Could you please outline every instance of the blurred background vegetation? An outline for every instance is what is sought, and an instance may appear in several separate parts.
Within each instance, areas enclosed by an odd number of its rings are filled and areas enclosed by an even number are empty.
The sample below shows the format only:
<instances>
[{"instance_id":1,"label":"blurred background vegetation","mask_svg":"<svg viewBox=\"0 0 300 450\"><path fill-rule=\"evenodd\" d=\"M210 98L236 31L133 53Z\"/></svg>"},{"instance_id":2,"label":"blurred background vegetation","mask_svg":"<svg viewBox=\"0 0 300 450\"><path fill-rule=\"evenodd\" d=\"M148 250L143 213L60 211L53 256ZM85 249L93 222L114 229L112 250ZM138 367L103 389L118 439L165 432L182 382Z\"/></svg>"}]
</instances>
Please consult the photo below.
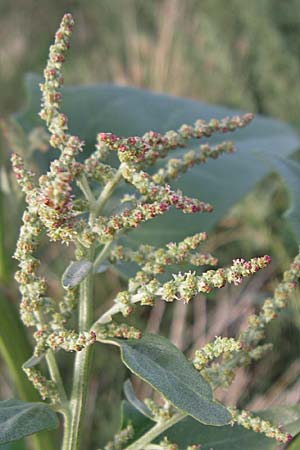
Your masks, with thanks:
<instances>
[{"instance_id":1,"label":"blurred background vegetation","mask_svg":"<svg viewBox=\"0 0 300 450\"><path fill-rule=\"evenodd\" d=\"M300 82L300 0L253 0L246 2L235 0L102 0L75 1L52 0L0 0L0 116L4 118L24 105L23 75L28 71L41 73L47 58L48 48L63 13L72 12L76 21L71 50L65 68L65 79L67 84L108 82L136 86L273 116L297 126L299 122ZM165 310L165 305L159 302L150 313L146 307L142 315L134 319L152 331L158 331L169 336L181 348L189 350L222 333L235 334L245 325L245 319L272 290L298 247L283 216L288 204L287 194L278 177L271 176L265 180L221 221L207 244L207 250L214 252L222 264L228 264L231 259L242 255L247 258L259 254L270 253L274 262L269 269L239 289L224 289L211 300L192 303L188 308L179 303ZM299 301L293 298L286 313L269 329L268 341L274 341L274 353L254 366L239 371L235 383L228 393L219 393L224 402L260 409L280 403L290 404L300 400L299 387L296 382L300 375L299 344ZM122 369L116 352L102 347L96 354L96 369L91 382L92 393L87 409L87 424L101 428L101 435L86 433L86 449L101 445L117 427L119 418L116 412L126 371ZM5 252L10 262L20 215L19 203L15 201L2 219L5 232ZM122 282L112 273L99 277L97 292L111 298ZM3 363L0 372L0 398L6 398L13 394L14 386ZM2 281L1 292L14 303L17 297L11 274L14 268L10 266L8 275ZM2 165L6 165L11 150L7 138L0 143ZM61 254L55 248L48 257L54 265ZM61 362L68 376L70 355L66 355ZM148 389L135 383L140 395L149 395ZM160 324L163 313L167 317L161 329Z\"/></svg>"}]
</instances>

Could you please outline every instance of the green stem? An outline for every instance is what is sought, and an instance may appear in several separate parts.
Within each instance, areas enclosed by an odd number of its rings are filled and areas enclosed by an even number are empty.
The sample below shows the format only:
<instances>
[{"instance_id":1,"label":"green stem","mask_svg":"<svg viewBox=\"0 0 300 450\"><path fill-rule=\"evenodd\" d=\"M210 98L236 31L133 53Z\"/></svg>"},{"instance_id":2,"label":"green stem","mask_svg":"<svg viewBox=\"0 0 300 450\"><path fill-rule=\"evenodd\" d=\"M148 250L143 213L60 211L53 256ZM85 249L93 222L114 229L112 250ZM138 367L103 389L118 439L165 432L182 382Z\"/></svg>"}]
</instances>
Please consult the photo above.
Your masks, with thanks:
<instances>
[{"instance_id":1,"label":"green stem","mask_svg":"<svg viewBox=\"0 0 300 450\"><path fill-rule=\"evenodd\" d=\"M74 376L70 404L71 418L69 431L65 446L62 450L78 450L80 443L82 424L83 426L84 412L86 403L91 361L92 358L93 346L88 346L88 347L77 353L75 357L74 372ZM91 272L82 283L80 287L79 320L79 331L82 332L88 330L91 325L93 317L93 275ZM90 258L93 259L93 252L91 252Z\"/></svg>"},{"instance_id":2,"label":"green stem","mask_svg":"<svg viewBox=\"0 0 300 450\"><path fill-rule=\"evenodd\" d=\"M67 401L67 397L62 380L56 361L54 354L52 350L48 350L47 354L46 355L46 359L49 371L52 381L54 381L56 385L62 405L62 409L64 409L64 405L66 405Z\"/></svg>"},{"instance_id":3,"label":"green stem","mask_svg":"<svg viewBox=\"0 0 300 450\"><path fill-rule=\"evenodd\" d=\"M65 431L62 450L78 450L80 445L81 431L83 426L84 414L87 396L91 362L92 358L93 346L89 346L76 354L75 358L73 384L69 408L70 414L70 422L66 422L67 431ZM83 332L89 330L93 321L93 271L83 281L80 286L79 319L79 332ZM90 206L90 212L89 223L92 225L95 219L100 213L117 185L122 177L123 166L121 164L114 177L105 186L95 204L91 192L86 179L81 180L81 187L84 193L89 200ZM94 267L102 262L105 258L111 242L104 246L104 247L96 259ZM88 256L90 261L93 261L95 250L93 247Z\"/></svg>"},{"instance_id":4,"label":"green stem","mask_svg":"<svg viewBox=\"0 0 300 450\"><path fill-rule=\"evenodd\" d=\"M146 433L132 444L125 448L125 450L139 450L143 449L156 438L165 431L174 425L187 416L187 414L183 412L177 413L169 419L158 423Z\"/></svg>"},{"instance_id":5,"label":"green stem","mask_svg":"<svg viewBox=\"0 0 300 450\"><path fill-rule=\"evenodd\" d=\"M95 216L99 215L99 214L102 210L109 199L113 191L121 179L124 166L125 165L121 164L120 165L117 171L112 179L106 184L96 202L95 212Z\"/></svg>"},{"instance_id":6,"label":"green stem","mask_svg":"<svg viewBox=\"0 0 300 450\"><path fill-rule=\"evenodd\" d=\"M95 198L92 192L87 179L85 175L81 175L81 177L77 180L77 184L83 193L90 205L90 206L92 210L95 206Z\"/></svg>"},{"instance_id":7,"label":"green stem","mask_svg":"<svg viewBox=\"0 0 300 450\"><path fill-rule=\"evenodd\" d=\"M98 255L95 259L94 264L93 262L94 270L95 272L98 266L105 260L106 256L109 252L109 250L113 242L114 241L109 241L111 242L106 243L104 247L102 249Z\"/></svg>"}]
</instances>

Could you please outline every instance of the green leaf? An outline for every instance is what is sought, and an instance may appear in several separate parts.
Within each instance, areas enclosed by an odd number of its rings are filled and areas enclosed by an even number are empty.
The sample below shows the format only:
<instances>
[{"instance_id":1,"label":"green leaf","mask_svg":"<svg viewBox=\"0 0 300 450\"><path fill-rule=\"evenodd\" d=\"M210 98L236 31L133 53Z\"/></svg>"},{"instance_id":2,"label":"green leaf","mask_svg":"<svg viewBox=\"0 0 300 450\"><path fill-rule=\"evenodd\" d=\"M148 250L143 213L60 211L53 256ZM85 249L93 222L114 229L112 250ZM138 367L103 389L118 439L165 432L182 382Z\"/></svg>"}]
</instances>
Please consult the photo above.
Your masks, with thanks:
<instances>
[{"instance_id":1,"label":"green leaf","mask_svg":"<svg viewBox=\"0 0 300 450\"><path fill-rule=\"evenodd\" d=\"M267 438L262 434L247 430L239 425L218 427L201 424L189 416L172 427L157 438L155 442L159 443L165 435L170 441L178 445L178 450L186 450L187 446L195 444L201 445L201 450L278 450L279 445L275 440ZM294 435L300 430L300 406L293 407L282 407L264 411L258 411L257 414L267 420L269 420L275 425L280 423L286 431ZM153 422L133 408L128 402L124 402L122 409L122 421L121 428L123 428L130 422L133 426L135 434L131 442L139 438L153 426Z\"/></svg>"},{"instance_id":2,"label":"green leaf","mask_svg":"<svg viewBox=\"0 0 300 450\"><path fill-rule=\"evenodd\" d=\"M101 274L101 273L105 273L111 265L108 263L105 262L100 264L94 269L94 273Z\"/></svg>"},{"instance_id":3,"label":"green leaf","mask_svg":"<svg viewBox=\"0 0 300 450\"><path fill-rule=\"evenodd\" d=\"M31 368L37 365L44 359L45 355L45 353L42 353L42 354L38 356L34 356L34 355L29 358L22 366L23 369L26 369Z\"/></svg>"},{"instance_id":4,"label":"green leaf","mask_svg":"<svg viewBox=\"0 0 300 450\"><path fill-rule=\"evenodd\" d=\"M86 260L79 260L81 261L76 261L71 263L67 268L64 273L62 277L62 284L64 288L69 289L79 285L88 274L92 268L93 264L90 261Z\"/></svg>"},{"instance_id":5,"label":"green leaf","mask_svg":"<svg viewBox=\"0 0 300 450\"><path fill-rule=\"evenodd\" d=\"M190 170L188 176L183 176L174 184L180 188L188 195L210 202L215 208L213 213L200 215L185 215L176 210L168 213L147 223L130 233L130 244L137 245L141 243L155 245L162 245L170 241L179 240L200 230L208 231L227 213L228 209L254 187L258 181L274 170L273 160L277 155L284 159L299 147L299 138L291 127L279 121L257 115L251 125L232 134L215 135L208 141L213 145L227 139L235 142L238 152L234 155L225 155L214 161L210 160L203 166L196 166ZM192 123L199 118L206 120L240 113L240 111L182 98L153 93L139 89L109 85L67 86L62 90L63 100L63 111L69 116L70 130L86 141L86 149L94 147L97 132L106 131L123 136L140 135L149 130L164 132L170 129L175 129L183 123ZM31 75L26 77L27 105L25 111L16 117L26 131L43 124L37 115L40 107L40 92L37 84L42 80L37 76ZM186 151L180 149L169 153L171 157L177 157ZM199 142L193 140L187 148L198 148Z\"/></svg>"},{"instance_id":6,"label":"green leaf","mask_svg":"<svg viewBox=\"0 0 300 450\"><path fill-rule=\"evenodd\" d=\"M286 450L300 450L300 433L298 433L290 443L286 446Z\"/></svg>"},{"instance_id":7,"label":"green leaf","mask_svg":"<svg viewBox=\"0 0 300 450\"><path fill-rule=\"evenodd\" d=\"M22 440L20 440L12 442L5 444L0 444L0 450L26 450L26 446L25 441L23 438Z\"/></svg>"},{"instance_id":8,"label":"green leaf","mask_svg":"<svg viewBox=\"0 0 300 450\"><path fill-rule=\"evenodd\" d=\"M187 360L181 351L174 346L169 340L161 336L152 334L148 334L137 340L122 341L120 346L122 359L126 366L135 374L152 385L156 389L170 402L196 419L203 423L219 426L229 423L231 416L224 406L213 400L212 391L210 386L193 367Z\"/></svg>"},{"instance_id":9,"label":"green leaf","mask_svg":"<svg viewBox=\"0 0 300 450\"><path fill-rule=\"evenodd\" d=\"M150 420L153 416L151 412L144 403L137 398L133 389L133 387L131 382L128 378L124 384L123 388L124 394L129 403L130 403L139 411L144 415L150 418Z\"/></svg>"},{"instance_id":10,"label":"green leaf","mask_svg":"<svg viewBox=\"0 0 300 450\"><path fill-rule=\"evenodd\" d=\"M285 213L285 215L289 220L293 228L295 234L299 242L300 238L300 161L289 159L284 159L279 157L274 160L274 164L278 171L281 177L288 189L290 200L289 209Z\"/></svg>"},{"instance_id":11,"label":"green leaf","mask_svg":"<svg viewBox=\"0 0 300 450\"><path fill-rule=\"evenodd\" d=\"M0 444L2 444L13 441L40 431L53 429L58 427L58 420L54 411L45 404L41 403L28 403L12 399L10 400L0 401Z\"/></svg>"}]
</instances>

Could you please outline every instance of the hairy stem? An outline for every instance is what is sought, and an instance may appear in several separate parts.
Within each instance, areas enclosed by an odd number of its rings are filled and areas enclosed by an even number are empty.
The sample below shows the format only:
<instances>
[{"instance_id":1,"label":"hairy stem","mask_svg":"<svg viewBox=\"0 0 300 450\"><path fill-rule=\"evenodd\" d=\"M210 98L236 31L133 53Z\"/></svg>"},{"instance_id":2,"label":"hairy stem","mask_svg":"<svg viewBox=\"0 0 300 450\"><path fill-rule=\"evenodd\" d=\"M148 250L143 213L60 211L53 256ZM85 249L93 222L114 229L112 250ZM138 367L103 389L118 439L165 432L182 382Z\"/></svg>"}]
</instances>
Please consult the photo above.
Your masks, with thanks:
<instances>
[{"instance_id":1,"label":"hairy stem","mask_svg":"<svg viewBox=\"0 0 300 450\"><path fill-rule=\"evenodd\" d=\"M126 448L125 450L139 450L143 449L157 437L162 433L174 425L187 416L187 414L183 412L178 412L168 420L164 421L158 423L140 438Z\"/></svg>"},{"instance_id":2,"label":"hairy stem","mask_svg":"<svg viewBox=\"0 0 300 450\"><path fill-rule=\"evenodd\" d=\"M109 252L111 246L113 242L114 241L109 241L111 242L106 243L96 258L93 264L94 268L94 271L96 271L100 264L104 261L106 257Z\"/></svg>"},{"instance_id":3,"label":"hairy stem","mask_svg":"<svg viewBox=\"0 0 300 450\"><path fill-rule=\"evenodd\" d=\"M93 348L93 346L89 346L76 354L75 358L73 383L70 403L71 419L67 446L62 448L65 450L79 450L81 433L84 417L84 411L86 403L90 370ZM93 275L91 272L82 283L80 289L79 318L79 330L80 332L88 330L91 325L93 317ZM93 250L89 258L93 259Z\"/></svg>"},{"instance_id":4,"label":"hairy stem","mask_svg":"<svg viewBox=\"0 0 300 450\"><path fill-rule=\"evenodd\" d=\"M46 355L46 360L51 378L55 383L58 391L62 406L62 410L64 410L67 402L67 397L62 380L56 361L54 354L52 350L48 350L47 354Z\"/></svg>"},{"instance_id":5,"label":"hairy stem","mask_svg":"<svg viewBox=\"0 0 300 450\"><path fill-rule=\"evenodd\" d=\"M120 164L120 165L117 171L114 176L105 186L97 200L95 210L94 212L96 216L101 212L111 195L113 191L122 178L123 164Z\"/></svg>"},{"instance_id":6,"label":"hairy stem","mask_svg":"<svg viewBox=\"0 0 300 450\"><path fill-rule=\"evenodd\" d=\"M84 413L87 398L89 377L93 350L93 346L89 346L76 354L75 358L73 383L70 404L70 423L67 418L65 424L66 428L62 450L78 450L80 445L81 431L83 427ZM80 289L79 318L78 327L80 333L89 330L93 321L93 272L91 272L81 284ZM88 185L85 178L81 179L80 186L90 203L90 210L89 223L92 225L95 219L100 213L117 185L122 177L122 163L116 174L106 185L95 203ZM104 247L94 262L94 267L100 264L105 258L112 242L108 242ZM89 258L93 262L95 251L94 246L90 251Z\"/></svg>"}]
</instances>

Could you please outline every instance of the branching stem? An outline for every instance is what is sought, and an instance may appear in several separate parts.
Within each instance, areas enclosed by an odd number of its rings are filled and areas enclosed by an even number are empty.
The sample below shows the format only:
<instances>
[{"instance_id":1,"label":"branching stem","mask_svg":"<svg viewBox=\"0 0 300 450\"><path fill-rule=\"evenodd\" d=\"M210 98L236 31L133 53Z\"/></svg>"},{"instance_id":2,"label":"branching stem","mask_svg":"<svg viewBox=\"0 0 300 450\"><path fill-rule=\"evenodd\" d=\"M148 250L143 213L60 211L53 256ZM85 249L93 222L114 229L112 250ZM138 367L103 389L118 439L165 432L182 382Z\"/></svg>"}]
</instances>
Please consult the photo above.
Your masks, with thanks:
<instances>
[{"instance_id":1,"label":"branching stem","mask_svg":"<svg viewBox=\"0 0 300 450\"><path fill-rule=\"evenodd\" d=\"M174 425L187 416L186 412L179 412L175 414L169 419L158 423L146 433L132 444L125 448L125 450L139 450L143 449L162 433Z\"/></svg>"}]
</instances>

